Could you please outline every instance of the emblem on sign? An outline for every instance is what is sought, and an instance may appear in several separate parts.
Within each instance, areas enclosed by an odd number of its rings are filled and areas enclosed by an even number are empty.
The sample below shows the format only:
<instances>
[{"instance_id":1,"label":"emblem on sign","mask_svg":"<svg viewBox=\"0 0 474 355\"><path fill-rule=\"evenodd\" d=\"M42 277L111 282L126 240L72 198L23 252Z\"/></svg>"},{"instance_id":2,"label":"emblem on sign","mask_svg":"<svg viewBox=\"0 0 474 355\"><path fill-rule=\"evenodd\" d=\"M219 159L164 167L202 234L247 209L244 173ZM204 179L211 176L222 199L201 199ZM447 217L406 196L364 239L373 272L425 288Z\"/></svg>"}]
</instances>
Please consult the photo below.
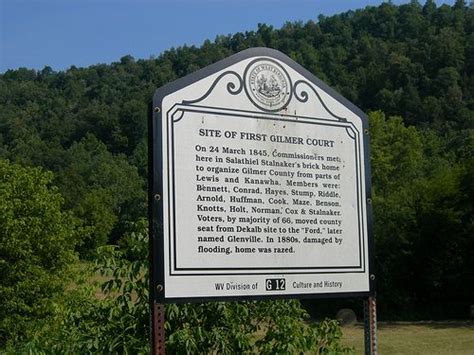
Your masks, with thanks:
<instances>
[{"instance_id":1,"label":"emblem on sign","mask_svg":"<svg viewBox=\"0 0 474 355\"><path fill-rule=\"evenodd\" d=\"M248 66L245 72L246 88L247 94L253 103L258 107L267 111L277 111L285 107L288 103L291 97L291 83L288 73L276 62L266 59L257 59Z\"/></svg>"}]
</instances>

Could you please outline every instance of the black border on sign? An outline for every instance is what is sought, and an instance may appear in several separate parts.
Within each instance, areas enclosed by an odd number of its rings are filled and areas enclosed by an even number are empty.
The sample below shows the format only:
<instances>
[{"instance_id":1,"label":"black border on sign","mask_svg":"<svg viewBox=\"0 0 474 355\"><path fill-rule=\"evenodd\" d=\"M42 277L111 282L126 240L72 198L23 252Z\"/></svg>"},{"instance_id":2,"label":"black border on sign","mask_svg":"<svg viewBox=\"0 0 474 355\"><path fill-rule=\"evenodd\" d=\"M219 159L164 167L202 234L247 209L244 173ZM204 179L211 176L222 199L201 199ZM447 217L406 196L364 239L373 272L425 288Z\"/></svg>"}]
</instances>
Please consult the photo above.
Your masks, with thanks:
<instances>
[{"instance_id":1,"label":"black border on sign","mask_svg":"<svg viewBox=\"0 0 474 355\"><path fill-rule=\"evenodd\" d=\"M239 275L263 275L308 274L322 274L365 273L365 260L364 227L361 220L362 216L360 196L361 188L361 183L359 179L361 166L358 137L348 137L354 140L355 147L354 151L355 157L356 180L355 184L357 188L357 211L359 235L358 241L359 251L359 265L318 267L310 266L288 267L231 267L223 268L219 267L195 268L190 268L178 267L178 257L176 245L176 231L175 190L168 189L167 195L172 196L173 204L173 219L169 221L173 226L173 236L169 230L169 245L173 245L173 257L172 259L170 249L169 267L170 275L175 276L184 276ZM358 131L351 123L345 122L338 122L327 120L320 120L314 119L314 122L288 119L287 115L282 114L279 118L275 117L265 117L266 113L260 113L262 117L254 117L256 115L244 116L233 110L226 112L217 112L209 111L208 107L183 105L170 115L172 116L166 118L171 126L170 132L165 132L169 135L171 131L171 140L169 144L171 147L171 163L168 159L168 165L167 169L171 174L170 179L175 187L175 165L174 161L175 157L174 148L175 144L174 131L174 125L182 120L184 112L202 113L206 113L223 116L227 116L250 119L262 119L304 124L330 126L345 129L349 128L354 130L360 135ZM188 274L180 273L174 274L173 271L210 271L202 274ZM211 273L211 271L233 271L236 270L242 270L242 272L236 273ZM250 270L272 270L265 273L256 273L244 272ZM173 120L173 116L178 112L182 112L177 121ZM318 269L329 270L334 269L343 271L317 271ZM344 269L362 269L360 270L344 271ZM259 112L249 112L252 114L259 114ZM315 271L296 271L297 270L311 270ZM214 109L225 110L225 108L215 108ZM173 259L174 263L170 262Z\"/></svg>"},{"instance_id":2,"label":"black border on sign","mask_svg":"<svg viewBox=\"0 0 474 355\"><path fill-rule=\"evenodd\" d=\"M375 277L372 272L373 268L374 246L372 223L371 188L370 145L368 126L368 119L364 112L338 93L307 70L284 54L274 49L258 47L247 49L161 87L155 91L149 115L148 136L148 166L149 232L150 292L150 302L173 303L248 300L281 299L297 298L302 299L315 298L363 298L375 295ZM258 56L264 56L280 60L311 82L327 94L361 118L363 128L362 139L364 148L365 170L365 179L367 223L368 259L369 291L340 293L294 294L251 296L165 298L164 251L164 237L163 202L161 197L163 193L162 128L162 113L161 108L163 99L170 94L224 69L243 60Z\"/></svg>"}]
</instances>

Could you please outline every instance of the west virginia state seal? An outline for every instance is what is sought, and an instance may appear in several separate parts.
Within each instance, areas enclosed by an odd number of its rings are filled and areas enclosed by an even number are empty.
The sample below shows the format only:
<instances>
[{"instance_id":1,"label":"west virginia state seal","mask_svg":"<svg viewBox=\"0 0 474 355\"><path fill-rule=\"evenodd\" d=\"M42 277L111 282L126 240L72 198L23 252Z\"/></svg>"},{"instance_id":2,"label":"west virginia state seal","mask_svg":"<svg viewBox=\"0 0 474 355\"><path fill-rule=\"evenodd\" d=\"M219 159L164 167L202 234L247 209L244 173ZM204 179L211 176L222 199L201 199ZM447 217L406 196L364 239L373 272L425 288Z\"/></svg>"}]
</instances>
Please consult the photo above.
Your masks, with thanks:
<instances>
[{"instance_id":1,"label":"west virginia state seal","mask_svg":"<svg viewBox=\"0 0 474 355\"><path fill-rule=\"evenodd\" d=\"M262 58L252 61L247 67L244 74L245 80L245 89L250 100L259 108L266 111L278 111L285 107L288 103L291 97L291 81L289 76L285 69L277 62L269 59Z\"/></svg>"}]
</instances>

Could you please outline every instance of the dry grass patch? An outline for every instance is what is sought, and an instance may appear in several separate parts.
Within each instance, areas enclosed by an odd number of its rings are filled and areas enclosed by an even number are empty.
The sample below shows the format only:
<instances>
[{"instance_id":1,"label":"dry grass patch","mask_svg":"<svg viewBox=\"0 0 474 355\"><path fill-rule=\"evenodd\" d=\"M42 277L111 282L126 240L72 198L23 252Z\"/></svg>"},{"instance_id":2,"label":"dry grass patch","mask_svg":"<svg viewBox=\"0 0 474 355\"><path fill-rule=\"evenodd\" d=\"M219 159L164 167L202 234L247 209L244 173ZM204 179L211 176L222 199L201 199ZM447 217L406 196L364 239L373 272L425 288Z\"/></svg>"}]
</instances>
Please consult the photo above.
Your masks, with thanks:
<instances>
[{"instance_id":1,"label":"dry grass patch","mask_svg":"<svg viewBox=\"0 0 474 355\"><path fill-rule=\"evenodd\" d=\"M389 354L423 354L430 355L434 354L453 355L474 354L474 322L464 321L450 321L448 322L379 322L378 327L378 349L380 355ZM363 324L358 324L353 326L346 326L342 328L343 334L342 341L343 345L356 348L356 354L364 354L364 347Z\"/></svg>"}]
</instances>

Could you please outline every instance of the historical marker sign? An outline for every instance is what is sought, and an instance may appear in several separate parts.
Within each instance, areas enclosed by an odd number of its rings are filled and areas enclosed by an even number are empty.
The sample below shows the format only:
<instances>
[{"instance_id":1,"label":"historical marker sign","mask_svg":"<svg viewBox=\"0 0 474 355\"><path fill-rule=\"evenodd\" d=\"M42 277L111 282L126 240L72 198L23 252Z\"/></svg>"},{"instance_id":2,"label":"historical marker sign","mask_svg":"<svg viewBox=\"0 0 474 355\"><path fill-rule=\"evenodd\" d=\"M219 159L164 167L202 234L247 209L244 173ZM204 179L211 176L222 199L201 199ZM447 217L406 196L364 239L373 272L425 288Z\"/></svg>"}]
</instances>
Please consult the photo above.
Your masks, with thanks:
<instances>
[{"instance_id":1,"label":"historical marker sign","mask_svg":"<svg viewBox=\"0 0 474 355\"><path fill-rule=\"evenodd\" d=\"M159 89L154 96L151 131L152 135L151 194L152 200L153 284L159 288L155 298L161 302L212 299L276 297L308 297L338 295L369 295L372 290L370 276L370 176L368 154L367 118L362 112L307 71L280 52L262 47L244 51Z\"/></svg>"}]
</instances>

